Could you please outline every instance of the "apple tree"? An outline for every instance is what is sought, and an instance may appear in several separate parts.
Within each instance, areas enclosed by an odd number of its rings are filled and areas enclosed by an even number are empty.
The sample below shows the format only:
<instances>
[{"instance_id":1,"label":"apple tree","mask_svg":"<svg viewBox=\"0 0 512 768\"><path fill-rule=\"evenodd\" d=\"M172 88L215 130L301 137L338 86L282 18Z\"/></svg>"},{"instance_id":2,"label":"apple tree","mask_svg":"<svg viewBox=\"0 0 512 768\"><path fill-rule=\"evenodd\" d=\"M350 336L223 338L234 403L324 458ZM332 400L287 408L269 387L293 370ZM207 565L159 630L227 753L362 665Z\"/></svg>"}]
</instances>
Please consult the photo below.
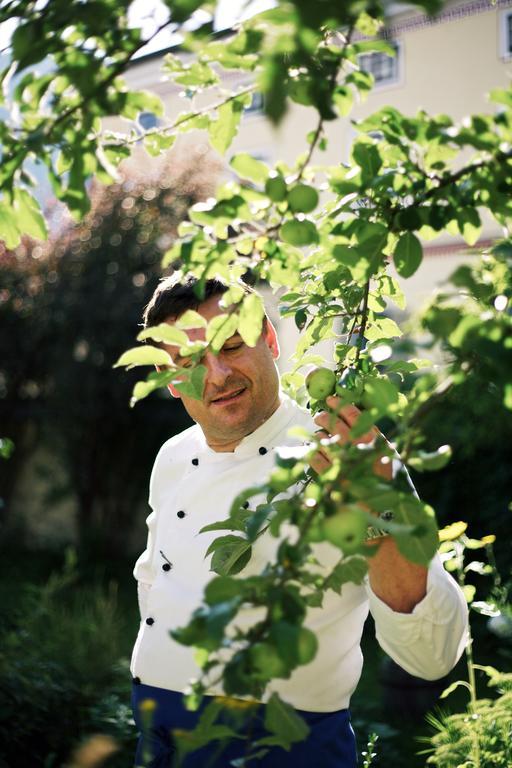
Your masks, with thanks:
<instances>
[{"instance_id":1,"label":"apple tree","mask_svg":"<svg viewBox=\"0 0 512 768\"><path fill-rule=\"evenodd\" d=\"M180 131L207 129L212 145L226 155L254 88L263 92L267 117L278 124L292 101L308 107L316 115L316 126L305 138L304 151L291 166L279 161L272 167L244 153L228 158L237 180L221 185L212 201L192 206L163 265L197 276L200 288L209 276L228 282L224 314L207 324L204 342L189 343L186 331L201 321L191 312L175 325L145 329L138 338L145 343L122 354L118 366L166 365L135 385L133 403L174 380L187 394L201 398L205 371L200 361L206 346L216 352L237 329L248 346L256 345L264 314L259 296L245 294L238 283L247 272L279 293L282 316L292 317L301 333L291 370L282 380L290 395L313 409L325 409L329 393L364 409L352 432L355 443L341 444L309 434L305 448L278 452L275 469L266 482L234 498L229 517L207 528L220 532L208 551L215 574L188 625L175 632L175 640L195 648L204 675L192 685L188 706L198 706L212 672L221 676L228 706L241 718L252 709L235 706L240 697L260 699L271 679L288 677L297 666L311 662L317 650L316 636L303 625L308 606L321 606L324 593L364 579L375 546L365 543L367 527L375 524L394 538L400 552L414 563L427 564L439 547L434 509L413 494L401 470L390 482L372 473L376 459L400 457L401 466L427 472L442 468L451 456L447 445L425 451L422 422L433 405L483 368L489 370L503 411L512 410L510 280L512 244L507 237L486 255L479 268L459 270L455 283L467 296L466 303L446 296L432 305L423 322L448 355L445 366L392 354L403 332L385 312L390 303L403 308L405 298L390 268L409 279L422 264L422 241L445 231L459 234L470 247L478 242L484 210L509 232L512 182L512 91L494 91L490 97L499 108L494 114L475 116L458 126L447 115L405 115L390 106L357 123L348 163L322 164L326 123L349 114L353 103L367 96L373 78L359 67L359 55L371 51L394 52L380 35L384 7L377 1L311 3L307 0L280 0L275 7L246 21L224 39L210 39L211 21L183 31L183 49L195 54L191 63L171 54L164 64L166 76L185 89L186 96L216 94L206 106L186 110L141 137L151 155L169 148ZM25 16L12 41L13 64L4 73L18 76L13 97L20 105L16 125L2 125L3 159L1 180L0 231L13 245L21 232L42 236L45 225L29 190L26 162L32 154L46 165L56 194L78 217L87 209L85 183L93 173L106 181L115 175L115 166L141 136L102 131L101 118L117 113L130 118L145 108L161 115L162 107L153 95L128 92L120 77L142 42L138 31L125 28L126 2L52 2L44 6L19 0L1 12ZM305 725L289 705L274 693L267 706L268 739L250 746L248 757L275 743L286 747L305 736ZM243 569L259 536L275 536L279 541L277 556L259 575L244 578ZM220 703L212 702L195 731L179 736L182 751L194 749L215 737ZM340 549L339 562L325 579L309 568L313 544L327 539ZM170 24L183 25L196 10L213 6L198 0L169 0ZM229 632L239 611L247 604L264 609L264 619L246 631ZM253 73L254 86L230 93L224 89L222 72L235 69ZM158 342L177 343L194 364L188 368L175 367ZM319 475L309 470L309 459L319 448L330 457L331 468ZM386 420L387 436L361 448L356 439ZM334 360L320 359L314 345L332 339ZM54 64L51 74L37 75L31 66L49 55ZM249 512L244 504L254 495L266 499ZM428 1L417 4L432 13L440 6ZM282 534L291 526L297 534L291 540ZM234 649L228 661L222 660L226 646Z\"/></svg>"}]
</instances>

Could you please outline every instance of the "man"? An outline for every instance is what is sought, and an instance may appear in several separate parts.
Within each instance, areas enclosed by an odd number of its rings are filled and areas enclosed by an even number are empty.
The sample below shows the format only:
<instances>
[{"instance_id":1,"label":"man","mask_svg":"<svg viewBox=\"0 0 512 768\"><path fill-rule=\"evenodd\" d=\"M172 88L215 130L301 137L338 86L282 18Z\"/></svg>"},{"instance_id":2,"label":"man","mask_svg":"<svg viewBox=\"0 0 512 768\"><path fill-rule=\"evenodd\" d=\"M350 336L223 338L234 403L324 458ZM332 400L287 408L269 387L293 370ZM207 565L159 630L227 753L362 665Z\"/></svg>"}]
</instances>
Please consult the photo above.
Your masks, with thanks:
<instances>
[{"instance_id":1,"label":"man","mask_svg":"<svg viewBox=\"0 0 512 768\"><path fill-rule=\"evenodd\" d=\"M202 400L187 398L170 385L171 394L180 398L196 425L166 442L157 456L151 479L148 547L135 566L142 622L132 657L134 709L136 720L145 733L140 743L137 766L152 752L151 766L172 766L171 728L193 728L197 715L184 710L180 695L191 679L198 676L193 650L172 640L168 632L187 623L193 610L201 604L204 588L212 577L209 560L203 555L216 533L197 534L202 527L228 516L231 500L243 489L263 481L274 467L274 448L299 442L287 434L291 426L302 426L313 432L319 427L345 441L360 412L353 405L340 408L336 397L327 402L338 414L335 424L325 412L315 418L281 393L275 362L279 353L277 336L267 317L255 348L247 347L238 333L227 340L217 356L207 349L202 360L207 369ZM300 712L310 726L310 737L287 753L274 746L259 764L261 768L315 766L322 768L354 768L358 762L348 712L349 699L357 684L362 666L360 639L369 608L375 619L377 638L388 654L408 672L431 680L444 676L454 665L465 647L468 611L462 593L436 556L428 569L403 559L391 538L381 538L377 554L369 560L369 575L366 585L346 584L340 596L328 590L321 608L309 608L305 624L316 633L319 642L317 655L310 664L297 668L289 680L274 680L271 688ZM194 278L162 280L146 309L144 318L146 327L175 322L187 309L194 309L208 321L225 310L219 304L227 287L215 280L207 281L204 299L199 302L194 292ZM251 559L241 576L259 572L275 551L275 538L259 537ZM225 767L244 751L236 743L215 762L203 754L185 765ZM315 553L327 573L339 559L339 550L321 543ZM329 465L326 457L319 453L310 462L319 473ZM177 364L186 365L177 347L163 345ZM151 728L144 728L144 701L151 701ZM392 474L388 464L377 462L374 471L388 478ZM203 338L203 329L188 330L191 341ZM211 686L210 694L223 694L220 686ZM372 440L377 431L360 439Z\"/></svg>"}]
</instances>

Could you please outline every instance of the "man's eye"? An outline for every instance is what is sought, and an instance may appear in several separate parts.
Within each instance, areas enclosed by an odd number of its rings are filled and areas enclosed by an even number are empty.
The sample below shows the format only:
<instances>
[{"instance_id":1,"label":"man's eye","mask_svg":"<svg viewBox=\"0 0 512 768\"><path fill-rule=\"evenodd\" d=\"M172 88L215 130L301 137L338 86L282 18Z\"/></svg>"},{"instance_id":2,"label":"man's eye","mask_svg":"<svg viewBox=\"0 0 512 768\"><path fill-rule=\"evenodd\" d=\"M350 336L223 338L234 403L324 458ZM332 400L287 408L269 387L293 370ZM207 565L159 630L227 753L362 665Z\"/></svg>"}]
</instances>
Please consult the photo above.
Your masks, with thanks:
<instances>
[{"instance_id":1,"label":"man's eye","mask_svg":"<svg viewBox=\"0 0 512 768\"><path fill-rule=\"evenodd\" d=\"M228 346L223 347L223 350L226 351L232 351L240 349L243 345L243 342L241 342L236 344Z\"/></svg>"}]
</instances>

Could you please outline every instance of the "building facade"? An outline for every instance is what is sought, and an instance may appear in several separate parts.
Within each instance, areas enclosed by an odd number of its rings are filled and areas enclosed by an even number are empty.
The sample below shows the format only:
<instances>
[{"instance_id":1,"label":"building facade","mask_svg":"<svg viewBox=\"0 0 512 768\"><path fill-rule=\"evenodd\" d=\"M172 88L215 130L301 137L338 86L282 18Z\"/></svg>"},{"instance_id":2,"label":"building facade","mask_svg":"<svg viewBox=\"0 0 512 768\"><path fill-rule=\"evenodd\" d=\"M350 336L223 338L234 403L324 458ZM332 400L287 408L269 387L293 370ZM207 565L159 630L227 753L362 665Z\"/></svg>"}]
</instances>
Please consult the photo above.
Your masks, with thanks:
<instances>
[{"instance_id":1,"label":"building facade","mask_svg":"<svg viewBox=\"0 0 512 768\"><path fill-rule=\"evenodd\" d=\"M496 108L486 96L493 88L508 88L512 71L512 0L448 0L440 14L432 19L411 6L391 5L383 36L395 47L395 58L379 53L361 56L361 66L374 74L375 85L366 102L357 104L350 116L326 124L329 148L312 159L328 164L347 161L356 132L352 121L364 118L388 104L413 117L421 108L431 114L447 114L456 122L468 115L493 112ZM291 164L304 150L306 133L315 127L314 111L293 103L277 129L266 119L256 96L252 108L247 111L228 154L246 152L271 164L280 159ZM436 286L442 283L461 261L471 258L468 249L462 239L443 234L436 239L425 243L423 264L415 275L403 283L410 309L417 307ZM135 60L126 77L131 88L152 90L162 98L169 119L174 119L179 112L190 109L191 105L180 96L180 89L161 77L163 52ZM177 153L184 148L201 156L210 151L206 131L181 135L174 148ZM488 245L501 234L496 221L484 218L481 237L473 251ZM227 87L242 87L251 82L249 74L229 73L223 83ZM141 119L151 122L151 115L145 115ZM207 104L203 96L199 106Z\"/></svg>"}]
</instances>

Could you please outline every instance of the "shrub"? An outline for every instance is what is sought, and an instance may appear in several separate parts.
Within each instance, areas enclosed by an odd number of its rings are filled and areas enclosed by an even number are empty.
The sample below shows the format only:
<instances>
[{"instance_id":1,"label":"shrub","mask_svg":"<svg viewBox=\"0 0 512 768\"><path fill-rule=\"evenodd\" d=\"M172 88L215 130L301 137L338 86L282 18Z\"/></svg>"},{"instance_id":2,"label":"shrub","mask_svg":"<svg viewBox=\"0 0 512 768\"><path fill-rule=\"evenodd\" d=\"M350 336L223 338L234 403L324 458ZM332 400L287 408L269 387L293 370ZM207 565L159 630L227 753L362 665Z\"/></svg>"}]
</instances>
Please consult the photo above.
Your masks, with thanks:
<instances>
[{"instance_id":1,"label":"shrub","mask_svg":"<svg viewBox=\"0 0 512 768\"><path fill-rule=\"evenodd\" d=\"M432 738L433 752L427 760L428 765L432 765L438 768L474 768L477 764L474 759L469 757L473 753L475 740L478 739L479 749L479 768L509 768L512 764L512 674L495 673L489 684L498 687L500 694L495 700L487 699L478 699L472 713L466 712L436 717L432 715L427 719L437 732Z\"/></svg>"},{"instance_id":2,"label":"shrub","mask_svg":"<svg viewBox=\"0 0 512 768\"><path fill-rule=\"evenodd\" d=\"M129 708L129 675L126 654L133 640L132 617L119 608L116 583L105 586L78 586L78 574L72 554L62 571L52 575L45 585L21 587L18 611L3 632L4 639L0 655L0 765L32 768L60 766L68 757L76 745L89 735L100 733L114 737L119 751L109 761L109 765L127 766L133 753L135 734Z\"/></svg>"}]
</instances>

